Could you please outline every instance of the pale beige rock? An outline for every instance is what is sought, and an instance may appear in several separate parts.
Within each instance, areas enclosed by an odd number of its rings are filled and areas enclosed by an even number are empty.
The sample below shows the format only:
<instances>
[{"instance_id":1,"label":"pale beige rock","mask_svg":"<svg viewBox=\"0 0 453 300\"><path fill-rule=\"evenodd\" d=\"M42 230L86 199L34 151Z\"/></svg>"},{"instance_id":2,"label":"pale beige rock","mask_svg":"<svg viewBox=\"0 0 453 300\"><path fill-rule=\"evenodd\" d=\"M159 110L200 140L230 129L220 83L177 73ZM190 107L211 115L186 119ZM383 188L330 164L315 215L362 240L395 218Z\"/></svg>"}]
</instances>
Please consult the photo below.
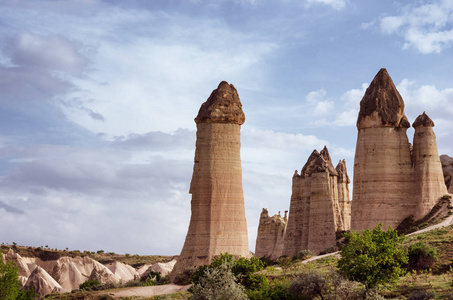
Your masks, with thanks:
<instances>
[{"instance_id":1,"label":"pale beige rock","mask_svg":"<svg viewBox=\"0 0 453 300\"><path fill-rule=\"evenodd\" d=\"M382 222L384 230L390 227L396 228L400 222L411 215L418 220L429 212L442 195L442 188L439 183L440 163L433 155L438 153L435 136L432 130L433 123L425 114L419 117L414 124L416 131L414 138L414 145L412 149L407 136L406 131L410 124L404 114L404 103L392 80L385 69L381 69L372 81L360 103L360 110L357 123L358 133L354 165L354 175L351 230L371 229Z\"/></svg>"},{"instance_id":2,"label":"pale beige rock","mask_svg":"<svg viewBox=\"0 0 453 300\"><path fill-rule=\"evenodd\" d=\"M186 269L210 263L212 258L226 252L235 256L249 257L249 253L242 184L242 174L240 152L240 125L244 123L245 118L237 92L234 86L222 81L218 87L201 107L198 115L195 120L197 124L197 136L193 175L189 191L192 195L191 207L192 211L190 223L185 242L179 259L175 266L171 276L173 279Z\"/></svg>"},{"instance_id":3,"label":"pale beige rock","mask_svg":"<svg viewBox=\"0 0 453 300\"><path fill-rule=\"evenodd\" d=\"M165 276L170 273L171 273L177 261L177 260L174 259L169 262L165 263L161 263L159 262L152 265L151 268L154 272L158 272L162 275L160 276Z\"/></svg>"},{"instance_id":4,"label":"pale beige rock","mask_svg":"<svg viewBox=\"0 0 453 300\"><path fill-rule=\"evenodd\" d=\"M60 292L65 290L42 268L37 266L30 276L25 284L25 288L33 288L36 293L43 297L51 293Z\"/></svg>"},{"instance_id":5,"label":"pale beige rock","mask_svg":"<svg viewBox=\"0 0 453 300\"><path fill-rule=\"evenodd\" d=\"M440 157L445 183L449 193L453 195L453 183L452 179L453 175L453 157L451 157L447 155L441 155Z\"/></svg>"},{"instance_id":6,"label":"pale beige rock","mask_svg":"<svg viewBox=\"0 0 453 300\"><path fill-rule=\"evenodd\" d=\"M274 260L278 259L283 253L284 238L285 236L287 224L287 210L283 218L280 214L270 217L266 208L263 208L262 212L260 216L255 251L255 257L267 257Z\"/></svg>"},{"instance_id":7,"label":"pale beige rock","mask_svg":"<svg viewBox=\"0 0 453 300\"><path fill-rule=\"evenodd\" d=\"M131 266L118 261L114 261L105 265L114 275L124 282L130 281L135 279L139 277L139 274L136 269Z\"/></svg>"},{"instance_id":8,"label":"pale beige rock","mask_svg":"<svg viewBox=\"0 0 453 300\"><path fill-rule=\"evenodd\" d=\"M310 250L317 253L336 244L336 232L345 230L349 227L350 213L349 206L348 179L344 162L340 162L339 166L337 166L338 171L333 167L330 156L326 147L319 154L315 149L302 169L300 176L296 170L293 179L293 184L288 223L284 244L283 255L293 256L303 250Z\"/></svg>"},{"instance_id":9,"label":"pale beige rock","mask_svg":"<svg viewBox=\"0 0 453 300\"><path fill-rule=\"evenodd\" d=\"M413 160L415 176L415 189L417 197L417 206L414 215L414 219L418 220L427 215L442 196L448 193L445 183L442 168L438 153L437 146L436 137L433 130L434 122L424 113L414 121L413 126L415 129L413 151Z\"/></svg>"}]
</instances>

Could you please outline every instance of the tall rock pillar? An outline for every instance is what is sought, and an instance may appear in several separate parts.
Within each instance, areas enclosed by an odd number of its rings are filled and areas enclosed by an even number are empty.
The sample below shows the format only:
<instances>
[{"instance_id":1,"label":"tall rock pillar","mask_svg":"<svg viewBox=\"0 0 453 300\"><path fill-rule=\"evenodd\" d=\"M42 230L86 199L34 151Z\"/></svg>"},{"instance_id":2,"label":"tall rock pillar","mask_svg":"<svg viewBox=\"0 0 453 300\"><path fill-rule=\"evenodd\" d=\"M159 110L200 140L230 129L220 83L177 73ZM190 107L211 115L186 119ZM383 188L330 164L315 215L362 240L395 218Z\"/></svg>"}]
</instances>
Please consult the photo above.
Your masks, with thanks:
<instances>
[{"instance_id":1,"label":"tall rock pillar","mask_svg":"<svg viewBox=\"0 0 453 300\"><path fill-rule=\"evenodd\" d=\"M192 213L189 227L185 242L178 261L175 266L171 276L173 280L178 273L182 273L186 269L210 263L212 258L226 252L235 256L249 257L249 252L242 183L242 175L240 151L240 130L245 118L237 91L234 87L223 80L211 94L207 101L203 103L195 120L197 127L197 136L193 174L189 192L192 196L191 207Z\"/></svg>"},{"instance_id":2,"label":"tall rock pillar","mask_svg":"<svg viewBox=\"0 0 453 300\"><path fill-rule=\"evenodd\" d=\"M336 169L333 167L330 155L326 147L320 153L315 149L302 169L300 176L296 170L293 179L293 184L289 215L283 251L283 255L287 255L291 257L303 250L310 250L318 253L336 244L336 232L346 230L349 226L350 214L349 205L349 195L347 186L349 179L347 178L346 167L339 164ZM341 173L339 179L338 169Z\"/></svg>"},{"instance_id":3,"label":"tall rock pillar","mask_svg":"<svg viewBox=\"0 0 453 300\"><path fill-rule=\"evenodd\" d=\"M416 193L419 198L414 215L414 219L420 219L427 215L442 196L448 193L444 178L441 162L438 153L436 138L433 129L435 123L424 113L418 116L412 125L415 129L413 144L413 159L415 175L415 187Z\"/></svg>"},{"instance_id":4,"label":"tall rock pillar","mask_svg":"<svg viewBox=\"0 0 453 300\"><path fill-rule=\"evenodd\" d=\"M404 113L404 103L386 69L381 69L372 81L360 103L360 110L357 123L358 133L354 164L352 212L351 221L351 230L371 229L382 222L385 230L390 226L396 228L400 222L415 212L416 200L413 196L413 178L410 145L407 137L406 130L410 125Z\"/></svg>"}]
</instances>

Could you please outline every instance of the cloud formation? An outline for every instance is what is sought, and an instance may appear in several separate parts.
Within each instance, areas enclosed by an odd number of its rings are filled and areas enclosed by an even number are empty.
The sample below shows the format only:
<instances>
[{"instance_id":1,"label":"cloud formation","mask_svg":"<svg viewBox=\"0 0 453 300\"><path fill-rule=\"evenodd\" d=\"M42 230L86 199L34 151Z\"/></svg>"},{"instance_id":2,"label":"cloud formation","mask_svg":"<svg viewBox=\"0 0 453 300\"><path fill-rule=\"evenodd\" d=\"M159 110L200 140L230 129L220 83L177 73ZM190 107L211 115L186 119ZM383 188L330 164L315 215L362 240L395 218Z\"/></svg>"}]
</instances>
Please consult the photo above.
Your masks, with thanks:
<instances>
[{"instance_id":1,"label":"cloud formation","mask_svg":"<svg viewBox=\"0 0 453 300\"><path fill-rule=\"evenodd\" d=\"M387 16L380 19L379 25L382 32L386 34L397 34L402 36L405 41L402 49L414 48L424 54L439 53L453 44L453 29L450 28L453 23L453 3L448 0L439 0L417 6L409 5L403 7L401 14L392 16Z\"/></svg>"}]
</instances>

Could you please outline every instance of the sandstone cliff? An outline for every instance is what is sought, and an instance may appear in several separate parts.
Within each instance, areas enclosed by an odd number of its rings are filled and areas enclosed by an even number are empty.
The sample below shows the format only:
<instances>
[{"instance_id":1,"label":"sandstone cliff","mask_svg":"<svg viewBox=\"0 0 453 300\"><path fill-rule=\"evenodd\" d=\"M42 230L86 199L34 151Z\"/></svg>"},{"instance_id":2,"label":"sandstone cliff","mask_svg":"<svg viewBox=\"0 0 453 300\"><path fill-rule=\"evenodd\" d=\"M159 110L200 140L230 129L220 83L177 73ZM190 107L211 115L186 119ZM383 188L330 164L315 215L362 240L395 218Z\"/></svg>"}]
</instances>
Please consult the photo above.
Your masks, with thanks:
<instances>
[{"instance_id":1,"label":"sandstone cliff","mask_svg":"<svg viewBox=\"0 0 453 300\"><path fill-rule=\"evenodd\" d=\"M244 123L245 118L237 91L234 86L222 81L218 87L201 107L198 115L195 119L197 126L197 136L193 174L189 192L192 194L191 208L192 212L187 236L179 259L171 275L172 279L188 268L210 263L212 258L226 252L238 256L248 257L249 253L242 183L242 174L240 152L240 126Z\"/></svg>"},{"instance_id":2,"label":"sandstone cliff","mask_svg":"<svg viewBox=\"0 0 453 300\"><path fill-rule=\"evenodd\" d=\"M453 184L452 180L453 174L453 158L448 156L449 155L441 155L440 157L445 183L449 193L453 194Z\"/></svg>"},{"instance_id":3,"label":"sandstone cliff","mask_svg":"<svg viewBox=\"0 0 453 300\"><path fill-rule=\"evenodd\" d=\"M336 244L336 232L346 230L349 226L350 217L348 184L349 182L344 161L341 160L336 170L333 166L328 150L325 146L320 153L314 150L307 162L303 167L300 176L296 170L293 178L293 182L288 224L285 237L283 255L293 256L303 250L310 250L314 252L319 252L327 248Z\"/></svg>"},{"instance_id":4,"label":"sandstone cliff","mask_svg":"<svg viewBox=\"0 0 453 300\"><path fill-rule=\"evenodd\" d=\"M270 217L266 208L263 208L262 212L260 216L255 251L255 257L267 257L274 260L278 259L282 255L283 251L283 246L287 223L287 210L282 218L280 214Z\"/></svg>"},{"instance_id":5,"label":"sandstone cliff","mask_svg":"<svg viewBox=\"0 0 453 300\"><path fill-rule=\"evenodd\" d=\"M402 220L410 216L419 219L429 212L445 192L440 181L440 163L437 157L437 147L435 137L432 128L434 124L426 114L419 116L413 125L415 127L414 144L412 151L406 132L410 125L404 113L404 103L391 78L385 69L381 69L371 83L361 101L357 123L358 133L354 165L354 175L351 229L355 230L370 229L382 222L384 230L390 226L396 228Z\"/></svg>"}]
</instances>

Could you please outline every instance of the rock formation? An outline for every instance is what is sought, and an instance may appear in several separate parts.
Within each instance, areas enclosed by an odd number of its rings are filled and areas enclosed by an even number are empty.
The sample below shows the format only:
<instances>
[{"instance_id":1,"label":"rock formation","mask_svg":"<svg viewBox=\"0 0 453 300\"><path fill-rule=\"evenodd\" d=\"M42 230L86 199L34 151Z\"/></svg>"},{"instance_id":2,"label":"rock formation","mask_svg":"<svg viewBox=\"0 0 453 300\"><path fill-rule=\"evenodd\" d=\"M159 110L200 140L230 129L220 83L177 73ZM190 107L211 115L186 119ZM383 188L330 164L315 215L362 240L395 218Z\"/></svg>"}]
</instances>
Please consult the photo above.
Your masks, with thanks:
<instances>
[{"instance_id":1,"label":"rock formation","mask_svg":"<svg viewBox=\"0 0 453 300\"><path fill-rule=\"evenodd\" d=\"M453 174L453 158L447 155L441 155L440 157L445 183L449 193L453 194L453 184L452 180Z\"/></svg>"},{"instance_id":2,"label":"rock formation","mask_svg":"<svg viewBox=\"0 0 453 300\"><path fill-rule=\"evenodd\" d=\"M37 266L31 274L26 282L24 287L28 289L32 289L36 292L43 297L48 294L62 291L63 289L44 269L39 266Z\"/></svg>"},{"instance_id":3,"label":"rock formation","mask_svg":"<svg viewBox=\"0 0 453 300\"><path fill-rule=\"evenodd\" d=\"M74 257L63 256L53 260L45 260L35 257L23 257L11 249L5 255L5 260L14 262L19 270L19 276L22 286L27 287L33 287L38 294L44 296L52 292L70 292L78 288L78 286L89 279L92 280L96 279L102 283L112 282L117 283L121 281L126 282L139 277L139 272L130 266L120 262L111 263L106 266L86 256L82 257L78 256Z\"/></svg>"},{"instance_id":4,"label":"rock formation","mask_svg":"<svg viewBox=\"0 0 453 300\"><path fill-rule=\"evenodd\" d=\"M358 134L354 165L354 176L351 229L355 230L370 229L382 222L384 230L391 226L395 229L403 219L412 215L417 219L421 218L428 212L445 192L439 183L440 163L437 158L437 148L435 136L432 130L434 124L426 114L420 115L414 123L415 131L413 153L406 132L410 125L404 113L404 102L388 73L385 69L381 69L375 77L366 91L360 103L360 110L357 122Z\"/></svg>"},{"instance_id":5,"label":"rock formation","mask_svg":"<svg viewBox=\"0 0 453 300\"><path fill-rule=\"evenodd\" d=\"M240 129L245 120L241 102L234 86L222 81L200 109L195 121L197 125L197 135L193 175L189 191L192 195L191 207L192 213L189 227L185 242L179 259L171 275L172 279L186 269L210 263L212 258L226 252L238 256L248 257L249 253L242 183L242 174L240 152Z\"/></svg>"},{"instance_id":6,"label":"rock formation","mask_svg":"<svg viewBox=\"0 0 453 300\"><path fill-rule=\"evenodd\" d=\"M438 153L436 137L433 131L434 123L423 111L423 114L417 117L412 125L415 129L413 144L412 161L413 161L416 193L417 197L416 209L414 215L414 219L418 220L428 214L441 197L447 193L447 189L445 184L442 167Z\"/></svg>"},{"instance_id":7,"label":"rock formation","mask_svg":"<svg viewBox=\"0 0 453 300\"><path fill-rule=\"evenodd\" d=\"M278 259L282 255L283 251L284 239L286 231L287 223L287 210L282 218L280 214L269 217L268 210L264 207L260 216L255 251L255 257L267 257L274 260Z\"/></svg>"},{"instance_id":8,"label":"rock formation","mask_svg":"<svg viewBox=\"0 0 453 300\"><path fill-rule=\"evenodd\" d=\"M321 152L314 150L303 168L299 176L297 169L293 177L293 182L288 224L285 237L283 255L293 256L303 250L310 250L314 252L319 252L327 248L336 244L336 232L349 229L350 215L350 208L348 186L349 181L344 160L339 163L336 169L333 166L328 150L325 146Z\"/></svg>"}]
</instances>

